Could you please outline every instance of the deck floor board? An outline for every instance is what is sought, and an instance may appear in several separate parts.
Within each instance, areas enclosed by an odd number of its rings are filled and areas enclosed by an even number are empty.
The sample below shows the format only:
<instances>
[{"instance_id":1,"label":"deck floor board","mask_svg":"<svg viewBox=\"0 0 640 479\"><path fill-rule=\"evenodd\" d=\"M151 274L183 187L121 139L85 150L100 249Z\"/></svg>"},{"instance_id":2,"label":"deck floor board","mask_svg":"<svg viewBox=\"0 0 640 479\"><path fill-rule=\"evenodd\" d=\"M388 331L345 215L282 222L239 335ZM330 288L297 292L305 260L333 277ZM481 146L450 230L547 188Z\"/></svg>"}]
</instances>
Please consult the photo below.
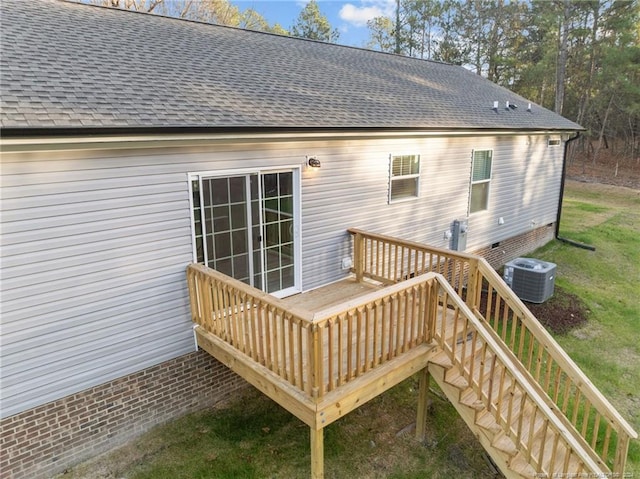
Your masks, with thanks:
<instances>
[{"instance_id":1,"label":"deck floor board","mask_svg":"<svg viewBox=\"0 0 640 479\"><path fill-rule=\"evenodd\" d=\"M297 307L311 311L318 311L333 306L337 305L353 298L381 288L379 284L372 282L357 282L354 277L350 277L316 289L283 298L283 301L292 306Z\"/></svg>"}]
</instances>

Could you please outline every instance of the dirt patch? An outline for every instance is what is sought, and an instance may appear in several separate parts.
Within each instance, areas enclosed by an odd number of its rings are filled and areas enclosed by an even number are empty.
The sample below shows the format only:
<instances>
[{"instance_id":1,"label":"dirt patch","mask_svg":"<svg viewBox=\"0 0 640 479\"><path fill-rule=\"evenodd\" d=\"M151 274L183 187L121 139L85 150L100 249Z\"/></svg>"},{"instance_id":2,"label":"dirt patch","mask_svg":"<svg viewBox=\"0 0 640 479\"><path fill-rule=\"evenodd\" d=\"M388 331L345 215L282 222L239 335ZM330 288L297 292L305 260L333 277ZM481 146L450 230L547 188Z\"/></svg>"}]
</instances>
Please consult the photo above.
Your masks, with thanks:
<instances>
[{"instance_id":1,"label":"dirt patch","mask_svg":"<svg viewBox=\"0 0 640 479\"><path fill-rule=\"evenodd\" d=\"M628 187L626 188L640 189L640 158L631 158L607 149L602 150L595 160L591 151L579 150L575 154L570 156L567 167L567 178L589 183L596 183Z\"/></svg>"},{"instance_id":2,"label":"dirt patch","mask_svg":"<svg viewBox=\"0 0 640 479\"><path fill-rule=\"evenodd\" d=\"M565 334L572 330L585 324L589 313L588 309L579 297L556 286L553 297L543 303L539 304L524 302L536 318L548 329L557 334Z\"/></svg>"},{"instance_id":3,"label":"dirt patch","mask_svg":"<svg viewBox=\"0 0 640 479\"><path fill-rule=\"evenodd\" d=\"M526 306L539 321L544 326L549 330L557 334L565 334L586 324L589 311L588 309L579 297L562 289L556 285L553 296L541 304L523 301ZM481 295L480 308L484 315L492 318L504 318L505 314L505 303L498 301L495 291L491 301L491 310L487 315L488 297L487 292L483 291ZM507 312L509 320L511 318L511 312ZM493 324L494 319L489 320Z\"/></svg>"}]
</instances>

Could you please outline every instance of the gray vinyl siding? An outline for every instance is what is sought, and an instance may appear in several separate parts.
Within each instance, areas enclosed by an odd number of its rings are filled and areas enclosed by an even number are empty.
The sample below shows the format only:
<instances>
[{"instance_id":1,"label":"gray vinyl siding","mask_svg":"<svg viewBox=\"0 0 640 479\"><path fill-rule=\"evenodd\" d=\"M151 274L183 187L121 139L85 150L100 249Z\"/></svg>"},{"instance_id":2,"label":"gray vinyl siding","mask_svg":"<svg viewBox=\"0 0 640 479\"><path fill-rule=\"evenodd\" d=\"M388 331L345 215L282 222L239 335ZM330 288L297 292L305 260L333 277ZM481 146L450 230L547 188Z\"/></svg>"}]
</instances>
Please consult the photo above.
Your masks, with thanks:
<instances>
[{"instance_id":1,"label":"gray vinyl siding","mask_svg":"<svg viewBox=\"0 0 640 479\"><path fill-rule=\"evenodd\" d=\"M488 210L471 214L469 220L469 233L467 246L470 251L555 222L559 197L562 171L563 145L547 146L547 136L524 136L501 142L494 150ZM484 147L483 142L478 142L477 150ZM501 216L504 221L503 225L497 224Z\"/></svg>"},{"instance_id":2,"label":"gray vinyl siding","mask_svg":"<svg viewBox=\"0 0 640 479\"><path fill-rule=\"evenodd\" d=\"M445 234L455 219L469 219L467 250L472 251L555 221L559 193L563 147L547 147L547 136L542 136L420 139L371 142L364 146L354 149L317 153L322 162L322 169L303 174L303 210L304 288L312 288L341 278L340 263L342 258L351 254L349 239L345 232L348 227L359 227L366 230L389 234L445 248L450 246ZM397 154L420 154L421 172L419 198L388 204L389 157ZM493 149L493 167L488 210L468 216L468 207L472 149ZM500 217L504 219L504 225L497 225Z\"/></svg>"},{"instance_id":3,"label":"gray vinyl siding","mask_svg":"<svg viewBox=\"0 0 640 479\"><path fill-rule=\"evenodd\" d=\"M546 147L546 136L505 137L338 140L201 145L187 148L133 150L41 151L2 154L2 416L7 416L168 360L194 350L184 269L192 259L190 212L187 173L195 172L302 165L307 155L316 155L323 165L318 171L302 170L302 289L308 290L342 278L341 259L351 255L351 243L346 228L355 227L447 247L444 235L453 220L467 217L471 154L473 148L492 148L494 152L489 211L471 215L468 249L490 244L555 220L563 147ZM389 157L400 154L418 154L421 158L420 196L416 199L388 204ZM503 216L506 224L498 228L498 217Z\"/></svg>"}]
</instances>

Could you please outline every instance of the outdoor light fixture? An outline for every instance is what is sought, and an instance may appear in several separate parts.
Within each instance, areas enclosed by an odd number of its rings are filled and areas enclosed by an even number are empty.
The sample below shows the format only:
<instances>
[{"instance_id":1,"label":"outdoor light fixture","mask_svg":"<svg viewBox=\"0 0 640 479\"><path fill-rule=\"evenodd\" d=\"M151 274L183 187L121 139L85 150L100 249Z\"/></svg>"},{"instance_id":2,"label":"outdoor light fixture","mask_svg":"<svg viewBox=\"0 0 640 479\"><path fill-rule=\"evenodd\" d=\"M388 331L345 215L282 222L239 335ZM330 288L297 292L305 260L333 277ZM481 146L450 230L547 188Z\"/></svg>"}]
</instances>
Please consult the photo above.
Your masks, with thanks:
<instances>
[{"instance_id":1,"label":"outdoor light fixture","mask_svg":"<svg viewBox=\"0 0 640 479\"><path fill-rule=\"evenodd\" d=\"M315 157L308 157L307 161L307 165L312 168L320 168L321 166L321 162Z\"/></svg>"}]
</instances>

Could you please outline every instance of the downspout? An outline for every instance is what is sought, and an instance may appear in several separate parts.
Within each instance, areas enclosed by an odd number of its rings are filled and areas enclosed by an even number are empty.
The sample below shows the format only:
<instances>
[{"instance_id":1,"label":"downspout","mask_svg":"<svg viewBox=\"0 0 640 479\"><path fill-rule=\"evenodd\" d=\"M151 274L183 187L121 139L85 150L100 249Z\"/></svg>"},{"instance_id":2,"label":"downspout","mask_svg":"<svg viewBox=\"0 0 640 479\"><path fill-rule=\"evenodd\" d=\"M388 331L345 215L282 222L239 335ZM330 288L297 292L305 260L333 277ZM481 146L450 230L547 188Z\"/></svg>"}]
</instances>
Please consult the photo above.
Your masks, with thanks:
<instances>
[{"instance_id":1,"label":"downspout","mask_svg":"<svg viewBox=\"0 0 640 479\"><path fill-rule=\"evenodd\" d=\"M564 192L566 174L567 164L567 155L569 143L575 140L580 136L580 132L576 132L576 136L568 139L564 145L563 164L559 199L555 229L555 238L559 241L573 246L592 251L597 249L593 246L589 245L565 238L559 236L560 223Z\"/></svg>"}]
</instances>

